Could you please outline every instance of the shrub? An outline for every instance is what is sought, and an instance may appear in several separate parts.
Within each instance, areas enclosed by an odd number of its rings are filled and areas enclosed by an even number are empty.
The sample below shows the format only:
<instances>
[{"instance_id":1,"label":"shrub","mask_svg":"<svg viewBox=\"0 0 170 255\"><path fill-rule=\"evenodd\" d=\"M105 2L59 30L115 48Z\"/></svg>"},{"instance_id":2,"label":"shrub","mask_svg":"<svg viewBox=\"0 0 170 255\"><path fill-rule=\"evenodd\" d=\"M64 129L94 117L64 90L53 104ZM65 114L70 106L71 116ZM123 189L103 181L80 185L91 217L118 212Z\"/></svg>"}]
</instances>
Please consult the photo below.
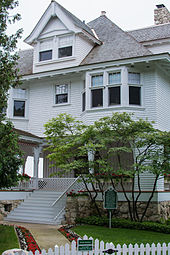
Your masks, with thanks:
<instances>
[{"instance_id":1,"label":"shrub","mask_svg":"<svg viewBox=\"0 0 170 255\"><path fill-rule=\"evenodd\" d=\"M116 218L112 219L112 227L117 228L125 228L141 230L145 230L159 232L163 233L170 234L170 226L168 223L166 224L157 223L153 222L134 222L129 220ZM77 218L76 221L77 224L79 224L96 225L101 226L108 226L109 222L108 218L104 217L102 218L95 216L88 216L90 217L82 218Z\"/></svg>"}]
</instances>

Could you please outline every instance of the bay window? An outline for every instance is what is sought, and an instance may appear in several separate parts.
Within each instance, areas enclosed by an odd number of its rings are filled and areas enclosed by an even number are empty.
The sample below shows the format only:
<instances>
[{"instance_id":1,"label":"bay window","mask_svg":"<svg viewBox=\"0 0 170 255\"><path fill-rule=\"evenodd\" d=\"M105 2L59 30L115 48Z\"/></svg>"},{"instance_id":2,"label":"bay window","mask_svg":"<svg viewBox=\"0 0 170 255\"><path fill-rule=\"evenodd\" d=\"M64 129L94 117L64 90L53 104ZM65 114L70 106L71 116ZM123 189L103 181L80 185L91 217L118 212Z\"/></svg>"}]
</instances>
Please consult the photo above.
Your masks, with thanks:
<instances>
[{"instance_id":1,"label":"bay window","mask_svg":"<svg viewBox=\"0 0 170 255\"><path fill-rule=\"evenodd\" d=\"M102 107L103 105L103 89L95 89L91 91L92 106L93 107Z\"/></svg>"},{"instance_id":2,"label":"bay window","mask_svg":"<svg viewBox=\"0 0 170 255\"><path fill-rule=\"evenodd\" d=\"M128 74L129 93L129 105L141 105L141 80L140 73L130 72Z\"/></svg>"},{"instance_id":3,"label":"bay window","mask_svg":"<svg viewBox=\"0 0 170 255\"><path fill-rule=\"evenodd\" d=\"M129 104L132 105L141 105L141 87L133 86L129 86Z\"/></svg>"},{"instance_id":4,"label":"bay window","mask_svg":"<svg viewBox=\"0 0 170 255\"><path fill-rule=\"evenodd\" d=\"M120 104L120 86L116 86L114 87L110 87L108 88L109 94L109 105L112 106L110 105L115 105Z\"/></svg>"},{"instance_id":5,"label":"bay window","mask_svg":"<svg viewBox=\"0 0 170 255\"><path fill-rule=\"evenodd\" d=\"M110 72L112 73L108 73L108 86L109 84L108 93L108 104L109 106L114 105L119 105L121 102L120 95L121 97L121 87L116 85L121 84L121 72Z\"/></svg>"},{"instance_id":6,"label":"bay window","mask_svg":"<svg viewBox=\"0 0 170 255\"><path fill-rule=\"evenodd\" d=\"M103 74L97 74L99 75L95 75L91 76L91 107L102 107L103 105L103 88L100 87L103 86Z\"/></svg>"}]
</instances>

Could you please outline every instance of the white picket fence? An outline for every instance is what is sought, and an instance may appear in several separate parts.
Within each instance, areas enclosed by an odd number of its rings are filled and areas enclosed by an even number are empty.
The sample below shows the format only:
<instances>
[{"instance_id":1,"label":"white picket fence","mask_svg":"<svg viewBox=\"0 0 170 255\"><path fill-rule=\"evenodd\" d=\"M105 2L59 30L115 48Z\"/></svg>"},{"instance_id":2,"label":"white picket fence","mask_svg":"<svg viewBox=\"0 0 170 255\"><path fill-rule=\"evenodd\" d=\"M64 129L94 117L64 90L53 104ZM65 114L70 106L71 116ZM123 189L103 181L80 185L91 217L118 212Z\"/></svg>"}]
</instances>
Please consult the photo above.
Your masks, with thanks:
<instances>
[{"instance_id":1,"label":"white picket fence","mask_svg":"<svg viewBox=\"0 0 170 255\"><path fill-rule=\"evenodd\" d=\"M93 251L88 251L82 252L78 251L77 246L75 241L74 241L69 245L70 244L65 244L65 246L60 246L59 248L56 244L54 250L50 249L48 251L42 250L41 254L44 255L103 255L107 255L107 253L102 252L109 249L117 250L118 251L112 254L121 255L170 255L170 243L166 244L167 243L160 244L159 242L156 246L154 243L152 245L146 244L147 245L142 244L138 245L139 244L131 245L133 244L127 245L125 244L122 246L119 244L115 246L113 243L104 243L103 241L99 241L98 239L94 240L90 237L89 239L93 240ZM88 236L84 236L82 240L88 240ZM33 253L29 251L28 255L33 255ZM38 250L37 252L36 250L35 255L39 255L39 254ZM20 255L17 253L15 253L15 255Z\"/></svg>"}]
</instances>

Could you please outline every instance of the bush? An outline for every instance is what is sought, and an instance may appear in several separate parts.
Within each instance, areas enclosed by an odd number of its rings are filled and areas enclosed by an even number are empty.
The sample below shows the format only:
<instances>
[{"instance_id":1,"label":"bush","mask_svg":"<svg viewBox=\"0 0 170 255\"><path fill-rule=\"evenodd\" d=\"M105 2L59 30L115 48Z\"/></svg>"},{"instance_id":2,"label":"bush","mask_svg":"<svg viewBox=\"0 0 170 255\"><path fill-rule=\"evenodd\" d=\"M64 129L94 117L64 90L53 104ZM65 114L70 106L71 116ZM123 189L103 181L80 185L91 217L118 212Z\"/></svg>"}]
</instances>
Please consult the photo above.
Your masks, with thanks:
<instances>
[{"instance_id":1,"label":"bush","mask_svg":"<svg viewBox=\"0 0 170 255\"><path fill-rule=\"evenodd\" d=\"M145 230L159 232L163 233L170 234L170 223L164 224L152 222L134 222L129 220L123 219L114 219L116 218L112 219L112 227L117 228L125 228L141 230ZM77 218L76 221L77 224L79 224L96 225L101 226L108 226L109 222L108 218L104 217L102 218L95 216L88 216L90 217L82 218Z\"/></svg>"}]
</instances>

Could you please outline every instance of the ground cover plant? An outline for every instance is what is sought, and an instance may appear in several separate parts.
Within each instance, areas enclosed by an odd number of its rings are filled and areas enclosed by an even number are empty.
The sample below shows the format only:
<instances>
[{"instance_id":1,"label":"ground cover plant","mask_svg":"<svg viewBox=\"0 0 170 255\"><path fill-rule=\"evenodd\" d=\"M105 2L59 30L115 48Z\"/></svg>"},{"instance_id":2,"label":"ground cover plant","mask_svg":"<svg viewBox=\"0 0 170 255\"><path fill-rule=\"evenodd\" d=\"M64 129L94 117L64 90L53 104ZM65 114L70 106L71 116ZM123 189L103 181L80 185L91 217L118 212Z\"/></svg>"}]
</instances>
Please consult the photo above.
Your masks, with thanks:
<instances>
[{"instance_id":1,"label":"ground cover plant","mask_svg":"<svg viewBox=\"0 0 170 255\"><path fill-rule=\"evenodd\" d=\"M72 228L74 226L70 226L64 225L66 226L63 226L58 229L60 233L62 233L71 243L73 240L76 241L77 244L77 240L80 236L73 231Z\"/></svg>"},{"instance_id":2,"label":"ground cover plant","mask_svg":"<svg viewBox=\"0 0 170 255\"><path fill-rule=\"evenodd\" d=\"M41 252L40 248L32 235L29 230L21 226L16 226L16 232L17 232L20 243L21 249L29 251L33 251L32 252L34 255L36 250L38 250L41 254Z\"/></svg>"},{"instance_id":3,"label":"ground cover plant","mask_svg":"<svg viewBox=\"0 0 170 255\"><path fill-rule=\"evenodd\" d=\"M6 250L14 248L19 248L19 244L18 241L14 228L14 226L0 225L0 254Z\"/></svg>"},{"instance_id":4,"label":"ground cover plant","mask_svg":"<svg viewBox=\"0 0 170 255\"><path fill-rule=\"evenodd\" d=\"M127 244L135 244L135 243L139 244L144 243L142 244L150 243L148 244L156 243L154 244L161 243L167 243L167 245L170 241L170 234L167 234L150 231L142 230L131 229L121 228L113 228L109 229L109 228L104 226L84 225L80 225L72 228L73 231L77 234L81 236L87 235L89 237L93 237L94 239L98 239L101 241L107 242L111 242L115 245L120 244L120 245Z\"/></svg>"}]
</instances>

